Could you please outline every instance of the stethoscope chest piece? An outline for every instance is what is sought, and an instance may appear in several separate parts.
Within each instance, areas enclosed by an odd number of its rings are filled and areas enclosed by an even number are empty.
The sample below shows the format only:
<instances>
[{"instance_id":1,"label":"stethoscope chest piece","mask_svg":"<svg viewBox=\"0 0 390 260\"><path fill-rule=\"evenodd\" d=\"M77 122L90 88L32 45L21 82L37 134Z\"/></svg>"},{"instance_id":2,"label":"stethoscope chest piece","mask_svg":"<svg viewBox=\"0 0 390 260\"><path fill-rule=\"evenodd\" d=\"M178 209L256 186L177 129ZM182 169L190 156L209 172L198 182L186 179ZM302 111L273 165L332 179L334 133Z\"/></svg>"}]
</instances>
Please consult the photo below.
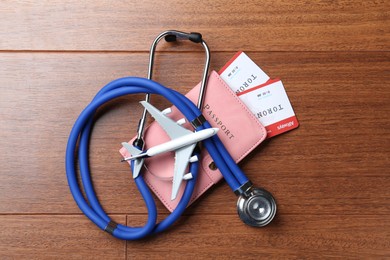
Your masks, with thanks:
<instances>
[{"instance_id":1,"label":"stethoscope chest piece","mask_svg":"<svg viewBox=\"0 0 390 260\"><path fill-rule=\"evenodd\" d=\"M242 221L248 225L256 227L261 227L266 225L270 223L274 217L276 213L277 206L275 201L272 195L267 191L263 189L257 188L250 188L249 190L239 196L238 200L237 205L238 214Z\"/></svg>"}]
</instances>

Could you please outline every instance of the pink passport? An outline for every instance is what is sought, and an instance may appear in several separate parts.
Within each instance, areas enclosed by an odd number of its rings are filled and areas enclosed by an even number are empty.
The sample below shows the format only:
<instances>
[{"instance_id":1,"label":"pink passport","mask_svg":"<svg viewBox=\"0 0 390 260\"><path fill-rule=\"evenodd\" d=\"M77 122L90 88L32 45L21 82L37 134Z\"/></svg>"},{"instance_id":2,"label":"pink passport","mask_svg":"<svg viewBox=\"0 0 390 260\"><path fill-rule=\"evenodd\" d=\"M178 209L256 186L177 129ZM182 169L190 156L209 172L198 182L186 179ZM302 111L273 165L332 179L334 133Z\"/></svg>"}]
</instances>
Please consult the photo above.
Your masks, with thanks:
<instances>
[{"instance_id":1,"label":"pink passport","mask_svg":"<svg viewBox=\"0 0 390 260\"><path fill-rule=\"evenodd\" d=\"M218 135L232 157L236 162L240 161L264 140L266 136L266 130L250 111L220 77L217 72L212 71L209 77L202 113L207 120L212 126L220 128ZM172 181L175 161L173 152L169 152L161 155L145 159L144 167L141 173L151 189L167 208L168 210L173 211L176 207L182 196L185 186L185 180L183 182L176 199L171 202ZM208 189L222 179L222 175L219 170L213 167L213 161L207 150L203 149L201 153L200 164L197 183L191 199L190 204L198 198ZM157 122L154 122L145 129L144 139L145 143L145 149L171 140ZM200 87L200 83L186 95L192 102L197 103L198 96ZM175 121L184 117L176 107L172 107L172 112L167 115ZM120 151L123 157L131 156L123 147ZM193 130L192 126L187 122L181 126ZM129 143L133 143L135 136Z\"/></svg>"}]
</instances>

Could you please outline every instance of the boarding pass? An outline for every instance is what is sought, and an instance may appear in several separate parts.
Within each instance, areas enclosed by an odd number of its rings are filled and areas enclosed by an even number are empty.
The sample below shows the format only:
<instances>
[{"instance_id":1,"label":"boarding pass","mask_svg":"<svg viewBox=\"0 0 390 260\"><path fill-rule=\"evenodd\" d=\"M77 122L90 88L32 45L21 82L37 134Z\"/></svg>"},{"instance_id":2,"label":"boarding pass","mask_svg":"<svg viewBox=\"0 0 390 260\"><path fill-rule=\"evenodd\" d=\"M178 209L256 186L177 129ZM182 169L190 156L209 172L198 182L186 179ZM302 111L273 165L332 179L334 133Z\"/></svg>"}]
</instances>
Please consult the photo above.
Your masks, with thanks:
<instances>
[{"instance_id":1,"label":"boarding pass","mask_svg":"<svg viewBox=\"0 0 390 260\"><path fill-rule=\"evenodd\" d=\"M299 124L282 82L280 79L272 79L243 52L237 52L234 56L219 72L220 76L250 110L254 115L265 127L267 131L267 138L275 136L293 129L297 128Z\"/></svg>"}]
</instances>

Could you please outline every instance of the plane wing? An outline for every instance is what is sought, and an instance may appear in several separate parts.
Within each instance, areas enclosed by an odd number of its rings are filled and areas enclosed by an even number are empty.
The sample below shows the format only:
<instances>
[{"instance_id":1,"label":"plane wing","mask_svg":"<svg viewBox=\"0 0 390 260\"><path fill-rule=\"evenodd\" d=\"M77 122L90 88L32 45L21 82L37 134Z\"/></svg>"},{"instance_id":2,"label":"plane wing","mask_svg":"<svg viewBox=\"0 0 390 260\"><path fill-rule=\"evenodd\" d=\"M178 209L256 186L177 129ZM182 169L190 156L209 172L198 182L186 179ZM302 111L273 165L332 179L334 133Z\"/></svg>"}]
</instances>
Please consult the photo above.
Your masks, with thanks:
<instances>
[{"instance_id":1,"label":"plane wing","mask_svg":"<svg viewBox=\"0 0 390 260\"><path fill-rule=\"evenodd\" d=\"M174 169L173 184L172 191L171 200L175 199L177 195L184 176L185 175L187 166L192 155L194 149L196 145L196 143L195 143L188 146L187 146L175 151L175 164Z\"/></svg>"},{"instance_id":2,"label":"plane wing","mask_svg":"<svg viewBox=\"0 0 390 260\"><path fill-rule=\"evenodd\" d=\"M193 133L193 132L179 125L174 121L166 116L159 110L149 103L145 101L141 101L140 103L144 106L151 115L159 124L171 139L173 139L186 135Z\"/></svg>"}]
</instances>

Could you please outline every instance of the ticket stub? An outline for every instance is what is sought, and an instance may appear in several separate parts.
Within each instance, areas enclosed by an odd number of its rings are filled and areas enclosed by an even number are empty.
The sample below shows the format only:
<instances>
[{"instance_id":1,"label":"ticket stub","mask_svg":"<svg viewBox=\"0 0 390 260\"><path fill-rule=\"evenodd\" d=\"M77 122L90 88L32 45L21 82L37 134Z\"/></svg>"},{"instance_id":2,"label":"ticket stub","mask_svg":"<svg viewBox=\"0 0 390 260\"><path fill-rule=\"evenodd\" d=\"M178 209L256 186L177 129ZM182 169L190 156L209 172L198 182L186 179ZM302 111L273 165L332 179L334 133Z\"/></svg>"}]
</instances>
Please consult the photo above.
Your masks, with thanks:
<instances>
[{"instance_id":1,"label":"ticket stub","mask_svg":"<svg viewBox=\"0 0 390 260\"><path fill-rule=\"evenodd\" d=\"M220 71L220 76L227 84L239 97L242 101L251 111L265 127L267 131L267 138L269 138L288 131L297 128L299 124L281 80L277 79L270 79L267 74L263 71L243 52L238 52Z\"/></svg>"},{"instance_id":2,"label":"ticket stub","mask_svg":"<svg viewBox=\"0 0 390 260\"><path fill-rule=\"evenodd\" d=\"M233 57L219 72L221 77L229 86L236 94L243 91L247 90L247 89L264 83L270 79L268 75L258 66L243 52L237 52Z\"/></svg>"}]
</instances>

